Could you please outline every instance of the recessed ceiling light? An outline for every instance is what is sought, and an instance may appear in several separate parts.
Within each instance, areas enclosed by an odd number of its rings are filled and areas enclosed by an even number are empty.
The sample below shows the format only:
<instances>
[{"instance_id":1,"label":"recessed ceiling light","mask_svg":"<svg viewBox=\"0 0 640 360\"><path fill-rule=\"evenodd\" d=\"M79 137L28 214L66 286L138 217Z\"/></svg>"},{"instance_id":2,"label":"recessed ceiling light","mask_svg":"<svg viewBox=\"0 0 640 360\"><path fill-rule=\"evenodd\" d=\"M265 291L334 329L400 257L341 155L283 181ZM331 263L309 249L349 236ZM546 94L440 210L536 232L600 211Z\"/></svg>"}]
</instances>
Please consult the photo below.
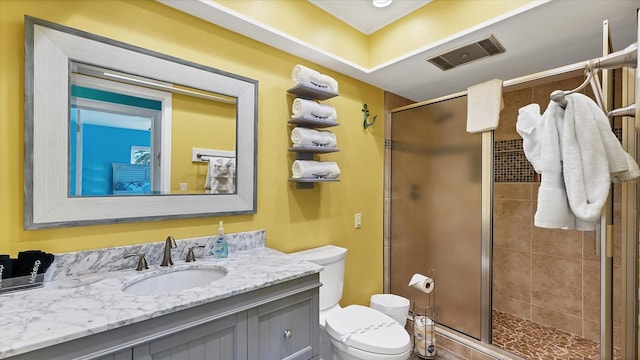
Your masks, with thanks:
<instances>
[{"instance_id":1,"label":"recessed ceiling light","mask_svg":"<svg viewBox=\"0 0 640 360\"><path fill-rule=\"evenodd\" d=\"M394 0L372 0L373 5L376 7L381 8L389 6L393 1Z\"/></svg>"}]
</instances>

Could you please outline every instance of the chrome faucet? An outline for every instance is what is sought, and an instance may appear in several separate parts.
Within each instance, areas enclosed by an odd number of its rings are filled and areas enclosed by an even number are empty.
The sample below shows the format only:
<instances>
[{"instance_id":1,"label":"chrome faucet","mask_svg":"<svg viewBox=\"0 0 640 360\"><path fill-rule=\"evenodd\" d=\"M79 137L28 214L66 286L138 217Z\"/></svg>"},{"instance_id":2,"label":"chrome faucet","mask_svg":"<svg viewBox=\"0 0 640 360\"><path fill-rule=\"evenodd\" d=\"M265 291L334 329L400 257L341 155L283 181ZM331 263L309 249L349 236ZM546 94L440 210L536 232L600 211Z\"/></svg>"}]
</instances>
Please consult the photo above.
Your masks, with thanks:
<instances>
[{"instance_id":1,"label":"chrome faucet","mask_svg":"<svg viewBox=\"0 0 640 360\"><path fill-rule=\"evenodd\" d=\"M164 253L163 259L161 264L159 265L162 266L166 266L173 265L173 262L171 258L171 249L177 247L175 240L172 236L168 236L165 242Z\"/></svg>"},{"instance_id":2,"label":"chrome faucet","mask_svg":"<svg viewBox=\"0 0 640 360\"><path fill-rule=\"evenodd\" d=\"M147 261L146 261L144 253L131 253L123 256L123 258L127 258L135 256L138 256L138 260L136 269L137 271L141 271L147 269L148 269Z\"/></svg>"},{"instance_id":3,"label":"chrome faucet","mask_svg":"<svg viewBox=\"0 0 640 360\"><path fill-rule=\"evenodd\" d=\"M203 245L197 245L199 246L190 247L186 258L186 262L191 262L196 261L195 255L193 249L196 248L205 248L205 246Z\"/></svg>"}]
</instances>

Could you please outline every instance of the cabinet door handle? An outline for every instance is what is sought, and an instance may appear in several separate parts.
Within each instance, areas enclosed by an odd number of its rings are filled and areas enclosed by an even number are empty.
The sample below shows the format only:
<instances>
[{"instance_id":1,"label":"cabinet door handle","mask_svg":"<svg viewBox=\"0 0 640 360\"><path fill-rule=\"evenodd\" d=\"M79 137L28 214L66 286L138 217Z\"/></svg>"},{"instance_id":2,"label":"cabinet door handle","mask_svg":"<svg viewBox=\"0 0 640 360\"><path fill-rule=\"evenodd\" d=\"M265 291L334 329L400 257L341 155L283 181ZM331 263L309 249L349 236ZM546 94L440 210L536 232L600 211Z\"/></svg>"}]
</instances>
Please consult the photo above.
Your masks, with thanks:
<instances>
[{"instance_id":1,"label":"cabinet door handle","mask_svg":"<svg viewBox=\"0 0 640 360\"><path fill-rule=\"evenodd\" d=\"M287 340L288 339L292 337L292 331L288 329L286 330L284 330L284 336Z\"/></svg>"}]
</instances>

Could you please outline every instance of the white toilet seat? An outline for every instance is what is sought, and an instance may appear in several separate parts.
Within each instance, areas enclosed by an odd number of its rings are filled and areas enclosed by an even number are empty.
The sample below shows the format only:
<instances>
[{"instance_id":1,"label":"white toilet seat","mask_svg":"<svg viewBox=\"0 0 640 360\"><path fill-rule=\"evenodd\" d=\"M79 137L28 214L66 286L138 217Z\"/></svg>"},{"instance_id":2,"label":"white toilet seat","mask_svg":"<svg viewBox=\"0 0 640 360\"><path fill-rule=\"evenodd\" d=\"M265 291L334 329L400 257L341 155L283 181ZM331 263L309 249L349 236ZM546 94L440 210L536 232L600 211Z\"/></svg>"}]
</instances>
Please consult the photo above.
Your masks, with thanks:
<instances>
[{"instance_id":1,"label":"white toilet seat","mask_svg":"<svg viewBox=\"0 0 640 360\"><path fill-rule=\"evenodd\" d=\"M328 314L325 324L325 329L335 347L347 353L353 353L354 358L367 359L406 359L410 353L411 347L410 337L403 327L390 317L374 309L359 305L351 305L342 309L334 311Z\"/></svg>"},{"instance_id":2,"label":"white toilet seat","mask_svg":"<svg viewBox=\"0 0 640 360\"><path fill-rule=\"evenodd\" d=\"M398 354L392 355L378 354L364 351L351 347L349 347L343 344L338 344L338 340L331 339L332 344L334 348L333 352L338 354L340 359L345 359L372 360L406 360L410 358L411 354L411 348L407 349L405 352Z\"/></svg>"}]
</instances>

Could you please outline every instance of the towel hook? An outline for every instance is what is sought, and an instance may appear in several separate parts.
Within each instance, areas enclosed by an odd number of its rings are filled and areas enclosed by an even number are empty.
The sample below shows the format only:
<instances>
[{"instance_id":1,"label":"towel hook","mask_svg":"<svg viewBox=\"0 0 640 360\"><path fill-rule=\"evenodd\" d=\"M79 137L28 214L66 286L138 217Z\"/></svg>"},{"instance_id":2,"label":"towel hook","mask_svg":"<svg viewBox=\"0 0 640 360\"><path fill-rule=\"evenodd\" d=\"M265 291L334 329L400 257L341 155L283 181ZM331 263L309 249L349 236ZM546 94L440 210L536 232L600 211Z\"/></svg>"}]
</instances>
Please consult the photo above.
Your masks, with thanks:
<instances>
[{"instance_id":1,"label":"towel hook","mask_svg":"<svg viewBox=\"0 0 640 360\"><path fill-rule=\"evenodd\" d=\"M375 122L377 118L377 114L376 116L375 114L371 122L368 122L367 119L369 118L370 114L367 104L363 104L363 106L362 110L364 119L363 122L363 127L365 130L370 126L374 125Z\"/></svg>"},{"instance_id":2,"label":"towel hook","mask_svg":"<svg viewBox=\"0 0 640 360\"><path fill-rule=\"evenodd\" d=\"M587 86L591 81L592 77L597 74L593 74L598 70L592 70L590 66L587 66L586 73L586 78L583 83L576 88L575 89L566 91L558 90L553 91L550 96L551 100L552 100L560 104L563 108L567 106L567 102L564 96L575 93L581 90Z\"/></svg>"}]
</instances>

